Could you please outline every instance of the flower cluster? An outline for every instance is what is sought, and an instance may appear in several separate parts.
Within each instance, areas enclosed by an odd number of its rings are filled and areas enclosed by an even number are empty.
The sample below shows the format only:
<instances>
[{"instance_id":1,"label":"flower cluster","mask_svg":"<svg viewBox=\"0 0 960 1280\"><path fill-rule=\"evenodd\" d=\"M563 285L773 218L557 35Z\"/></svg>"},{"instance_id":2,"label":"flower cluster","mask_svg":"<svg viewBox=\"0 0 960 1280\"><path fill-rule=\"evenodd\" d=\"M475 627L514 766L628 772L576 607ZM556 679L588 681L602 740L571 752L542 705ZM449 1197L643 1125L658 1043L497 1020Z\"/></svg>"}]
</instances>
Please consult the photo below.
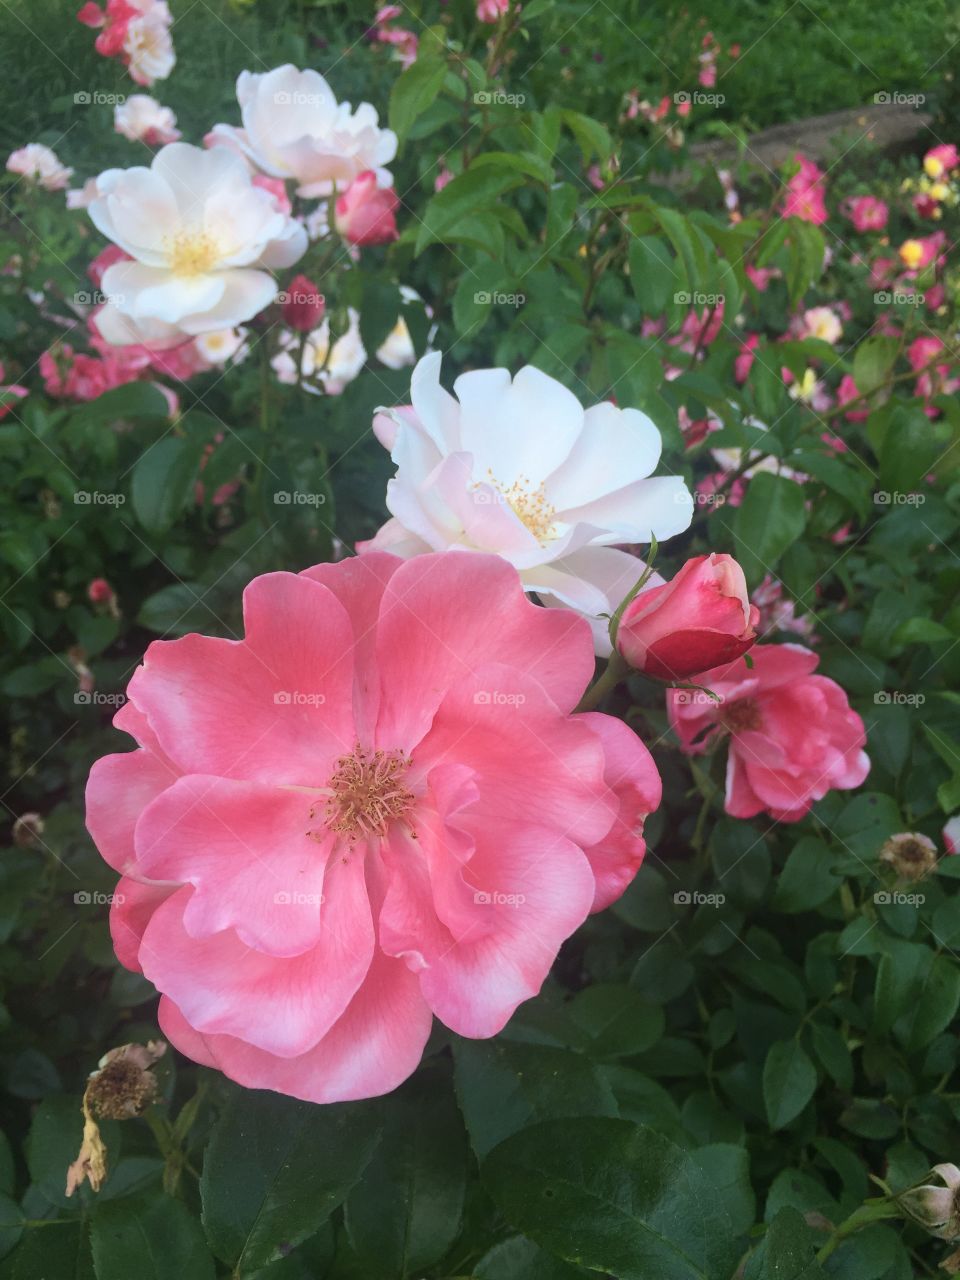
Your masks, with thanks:
<instances>
[{"instance_id":1,"label":"flower cluster","mask_svg":"<svg viewBox=\"0 0 960 1280\"><path fill-rule=\"evenodd\" d=\"M127 68L132 79L140 85L148 86L170 76L176 61L171 34L172 16L166 0L107 0L105 8L90 0L77 13L78 21L99 31L95 44L97 52L105 57L119 59Z\"/></svg>"}]
</instances>

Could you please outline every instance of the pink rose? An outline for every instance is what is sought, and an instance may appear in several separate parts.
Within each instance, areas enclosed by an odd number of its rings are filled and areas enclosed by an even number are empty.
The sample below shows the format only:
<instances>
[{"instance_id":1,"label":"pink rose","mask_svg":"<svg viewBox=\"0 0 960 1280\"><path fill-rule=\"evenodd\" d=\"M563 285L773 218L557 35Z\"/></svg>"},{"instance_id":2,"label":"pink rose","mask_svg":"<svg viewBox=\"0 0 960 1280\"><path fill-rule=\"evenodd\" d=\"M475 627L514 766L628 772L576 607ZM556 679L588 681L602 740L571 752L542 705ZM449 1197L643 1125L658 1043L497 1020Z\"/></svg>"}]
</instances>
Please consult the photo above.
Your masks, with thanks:
<instances>
[{"instance_id":1,"label":"pink rose","mask_svg":"<svg viewBox=\"0 0 960 1280\"><path fill-rule=\"evenodd\" d=\"M376 174L369 169L358 175L343 194L338 197L335 204L335 225L338 232L350 243L362 246L387 244L399 238L394 215L400 200L392 188L378 187Z\"/></svg>"},{"instance_id":2,"label":"pink rose","mask_svg":"<svg viewBox=\"0 0 960 1280\"><path fill-rule=\"evenodd\" d=\"M668 712L683 749L689 755L700 755L725 736L729 736L725 808L732 817L751 818L764 811L777 821L797 821L829 790L859 787L870 768L864 749L866 738L862 718L850 708L845 692L831 679L813 673L819 658L807 648L793 644L755 646L749 668L744 658L701 674L698 681L720 696L719 704L705 694L681 690L667 690Z\"/></svg>"},{"instance_id":3,"label":"pink rose","mask_svg":"<svg viewBox=\"0 0 960 1280\"><path fill-rule=\"evenodd\" d=\"M619 897L643 858L642 822L660 801L660 781L648 750L623 722L597 713L571 714L595 668L589 624L569 611L539 608L525 598L517 571L497 556L451 552L406 559L372 552L295 574L276 571L254 579L244 594L245 638L239 641L192 635L151 644L113 723L136 739L140 747L96 762L87 787L87 825L103 857L123 876L110 915L120 962L143 973L162 993L158 1017L165 1036L183 1053L243 1084L322 1103L380 1095L398 1086L417 1067L435 1015L459 1034L477 1038L497 1034L521 1002L537 994L563 942L591 913Z\"/></svg>"},{"instance_id":4,"label":"pink rose","mask_svg":"<svg viewBox=\"0 0 960 1280\"><path fill-rule=\"evenodd\" d=\"M737 384L743 384L747 379L755 359L755 353L760 341L760 335L756 333L749 333L742 343L734 362L734 374Z\"/></svg>"},{"instance_id":5,"label":"pink rose","mask_svg":"<svg viewBox=\"0 0 960 1280\"><path fill-rule=\"evenodd\" d=\"M300 273L293 278L285 292L282 310L284 322L289 328L301 333L310 333L319 326L324 314L325 300L317 285L304 274Z\"/></svg>"},{"instance_id":6,"label":"pink rose","mask_svg":"<svg viewBox=\"0 0 960 1280\"><path fill-rule=\"evenodd\" d=\"M510 0L478 0L476 14L478 21L491 24L498 22L501 16L505 15L509 9Z\"/></svg>"},{"instance_id":7,"label":"pink rose","mask_svg":"<svg viewBox=\"0 0 960 1280\"><path fill-rule=\"evenodd\" d=\"M0 361L0 420L6 417L13 409L17 401L26 397L29 393L28 389L18 384L2 384L5 372L4 364Z\"/></svg>"},{"instance_id":8,"label":"pink rose","mask_svg":"<svg viewBox=\"0 0 960 1280\"><path fill-rule=\"evenodd\" d=\"M817 165L798 152L794 158L800 169L786 184L787 189L782 210L784 216L797 218L816 224L822 224L828 219L824 199L824 175Z\"/></svg>"},{"instance_id":9,"label":"pink rose","mask_svg":"<svg viewBox=\"0 0 960 1280\"><path fill-rule=\"evenodd\" d=\"M738 563L730 555L712 553L688 560L670 582L643 590L627 607L622 616L617 637L619 652L633 667L661 680L682 680L740 656L755 643L759 610L749 602L745 577Z\"/></svg>"},{"instance_id":10,"label":"pink rose","mask_svg":"<svg viewBox=\"0 0 960 1280\"><path fill-rule=\"evenodd\" d=\"M845 374L841 380L837 392L837 405L839 409L851 401L858 399L861 394L851 374ZM864 407L846 411L844 416L850 421L856 422L865 421L869 416L869 409Z\"/></svg>"},{"instance_id":11,"label":"pink rose","mask_svg":"<svg viewBox=\"0 0 960 1280\"><path fill-rule=\"evenodd\" d=\"M883 230L886 226L888 218L888 207L884 201L872 196L863 196L849 199L841 206L843 214L851 221L858 232L875 231Z\"/></svg>"}]
</instances>

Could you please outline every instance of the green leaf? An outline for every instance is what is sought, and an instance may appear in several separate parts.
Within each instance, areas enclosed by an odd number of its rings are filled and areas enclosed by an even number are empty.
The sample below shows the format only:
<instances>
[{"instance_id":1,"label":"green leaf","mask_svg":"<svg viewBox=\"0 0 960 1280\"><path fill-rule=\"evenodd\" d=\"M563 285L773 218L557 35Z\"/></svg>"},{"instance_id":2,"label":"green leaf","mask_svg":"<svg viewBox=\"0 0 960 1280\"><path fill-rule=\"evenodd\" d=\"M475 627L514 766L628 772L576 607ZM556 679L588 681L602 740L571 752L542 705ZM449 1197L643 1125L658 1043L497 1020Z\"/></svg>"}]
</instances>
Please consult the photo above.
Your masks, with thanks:
<instances>
[{"instance_id":1,"label":"green leaf","mask_svg":"<svg viewBox=\"0 0 960 1280\"><path fill-rule=\"evenodd\" d=\"M455 178L429 200L417 237L416 250L418 254L432 242L445 240L461 220L487 207L501 195L524 182L524 176L511 167L499 166L472 167Z\"/></svg>"},{"instance_id":2,"label":"green leaf","mask_svg":"<svg viewBox=\"0 0 960 1280\"><path fill-rule=\"evenodd\" d=\"M855 354L853 368L853 378L858 392L864 394L872 392L884 383L897 357L899 342L896 338L878 335L867 338L859 344Z\"/></svg>"},{"instance_id":3,"label":"green leaf","mask_svg":"<svg viewBox=\"0 0 960 1280\"><path fill-rule=\"evenodd\" d=\"M763 1070L763 1094L767 1114L771 1127L775 1130L782 1128L796 1118L808 1103L815 1090L817 1082L817 1072L812 1062L796 1040L782 1040L773 1044L768 1051Z\"/></svg>"},{"instance_id":4,"label":"green leaf","mask_svg":"<svg viewBox=\"0 0 960 1280\"><path fill-rule=\"evenodd\" d=\"M214 1261L206 1247L200 1222L180 1202L161 1194L125 1197L97 1204L91 1223L91 1246L98 1280L115 1280L135 1276L140 1280L213 1280L215 1273Z\"/></svg>"},{"instance_id":5,"label":"green leaf","mask_svg":"<svg viewBox=\"0 0 960 1280\"><path fill-rule=\"evenodd\" d=\"M345 1221L349 1240L356 1254L380 1280L403 1280L408 1276L418 1275L444 1255L458 1234L465 1192L468 1152L463 1123L449 1084L432 1072L420 1073L402 1092L392 1094L386 1107L382 1143L346 1202Z\"/></svg>"},{"instance_id":6,"label":"green leaf","mask_svg":"<svg viewBox=\"0 0 960 1280\"><path fill-rule=\"evenodd\" d=\"M372 1156L378 1140L378 1113L370 1103L320 1107L271 1093L244 1090L230 1103L216 1124L206 1151L200 1187L207 1238L216 1255L234 1268L236 1277L251 1275L315 1232L355 1185Z\"/></svg>"},{"instance_id":7,"label":"green leaf","mask_svg":"<svg viewBox=\"0 0 960 1280\"><path fill-rule=\"evenodd\" d=\"M143 381L135 381L112 389L79 407L72 415L70 426L71 432L104 425L122 419L163 418L168 419L170 410L166 398L156 385Z\"/></svg>"},{"instance_id":8,"label":"green leaf","mask_svg":"<svg viewBox=\"0 0 960 1280\"><path fill-rule=\"evenodd\" d=\"M833 895L841 882L840 878L833 870L835 858L830 849L815 837L802 837L791 851L777 882L773 903L775 909L787 913L796 913L812 909L820 905Z\"/></svg>"},{"instance_id":9,"label":"green leaf","mask_svg":"<svg viewBox=\"0 0 960 1280\"><path fill-rule=\"evenodd\" d=\"M200 434L188 437L169 436L148 447L138 460L132 473L131 494L133 511L142 525L150 534L162 533L172 525L188 502L192 500L206 441Z\"/></svg>"},{"instance_id":10,"label":"green leaf","mask_svg":"<svg viewBox=\"0 0 960 1280\"><path fill-rule=\"evenodd\" d=\"M731 1273L736 1263L735 1233L714 1192L692 1156L656 1132L621 1120L601 1118L578 1118L543 1122L510 1137L493 1151L482 1166L482 1178L508 1220L537 1243L563 1259L579 1263L592 1270L610 1272L623 1280L704 1280L709 1276Z\"/></svg>"},{"instance_id":11,"label":"green leaf","mask_svg":"<svg viewBox=\"0 0 960 1280\"><path fill-rule=\"evenodd\" d=\"M405 139L414 123L433 103L442 88L447 69L445 58L433 56L421 56L394 82L389 101L389 124L401 141Z\"/></svg>"},{"instance_id":12,"label":"green leaf","mask_svg":"<svg viewBox=\"0 0 960 1280\"><path fill-rule=\"evenodd\" d=\"M769 472L760 472L751 479L745 497L734 518L734 533L737 557L750 583L758 583L767 572L774 570L780 557L803 533L806 521L803 487L795 481Z\"/></svg>"},{"instance_id":13,"label":"green leaf","mask_svg":"<svg viewBox=\"0 0 960 1280\"><path fill-rule=\"evenodd\" d=\"M816 1280L824 1274L814 1256L816 1238L800 1212L792 1207L784 1207L776 1215L770 1225L764 1240L762 1280Z\"/></svg>"},{"instance_id":14,"label":"green leaf","mask_svg":"<svg viewBox=\"0 0 960 1280\"><path fill-rule=\"evenodd\" d=\"M52 1228L29 1230L11 1259L12 1280L83 1280L96 1280L88 1230L84 1222L59 1219Z\"/></svg>"},{"instance_id":15,"label":"green leaf","mask_svg":"<svg viewBox=\"0 0 960 1280\"><path fill-rule=\"evenodd\" d=\"M656 317L664 312L683 282L683 277L678 273L675 261L661 238L652 236L640 236L631 238L628 257L631 285L645 315Z\"/></svg>"},{"instance_id":16,"label":"green leaf","mask_svg":"<svg viewBox=\"0 0 960 1280\"><path fill-rule=\"evenodd\" d=\"M716 1143L698 1148L692 1156L712 1187L730 1220L733 1231L738 1234L746 1234L754 1224L756 1212L756 1199L750 1182L750 1160L746 1148L732 1143Z\"/></svg>"},{"instance_id":17,"label":"green leaf","mask_svg":"<svg viewBox=\"0 0 960 1280\"><path fill-rule=\"evenodd\" d=\"M543 1251L531 1241L521 1236L517 1236L496 1245L473 1268L473 1276L478 1280L576 1280L589 1274L580 1268L564 1262Z\"/></svg>"},{"instance_id":18,"label":"green leaf","mask_svg":"<svg viewBox=\"0 0 960 1280\"><path fill-rule=\"evenodd\" d=\"M458 1040L455 1044L457 1094L475 1153L481 1159L504 1138L538 1121L556 1117L592 1115L617 1116L618 1108L612 1091L596 1065L582 1055L562 1048L495 1039L487 1041Z\"/></svg>"},{"instance_id":19,"label":"green leaf","mask_svg":"<svg viewBox=\"0 0 960 1280\"><path fill-rule=\"evenodd\" d=\"M663 1035L665 1019L661 1006L646 1002L637 990L626 985L595 984L582 991L570 1005L571 1018L590 1036L589 1052L600 1059L614 1059L641 1053L653 1047Z\"/></svg>"}]
</instances>

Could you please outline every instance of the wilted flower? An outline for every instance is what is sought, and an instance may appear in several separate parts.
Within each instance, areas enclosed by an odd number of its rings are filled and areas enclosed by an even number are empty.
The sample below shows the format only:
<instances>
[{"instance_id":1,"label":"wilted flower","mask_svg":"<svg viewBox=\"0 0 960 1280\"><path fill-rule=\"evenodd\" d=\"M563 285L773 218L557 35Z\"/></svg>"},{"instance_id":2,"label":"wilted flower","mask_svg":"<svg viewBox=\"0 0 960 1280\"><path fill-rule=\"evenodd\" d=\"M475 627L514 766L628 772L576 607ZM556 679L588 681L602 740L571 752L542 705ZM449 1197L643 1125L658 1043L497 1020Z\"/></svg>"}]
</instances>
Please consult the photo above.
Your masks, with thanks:
<instances>
[{"instance_id":1,"label":"wilted flower","mask_svg":"<svg viewBox=\"0 0 960 1280\"><path fill-rule=\"evenodd\" d=\"M960 1238L960 1170L955 1164L943 1163L934 1166L926 1176L927 1181L895 1196L896 1203L904 1215L935 1237L949 1242Z\"/></svg>"},{"instance_id":2,"label":"wilted flower","mask_svg":"<svg viewBox=\"0 0 960 1280\"><path fill-rule=\"evenodd\" d=\"M38 843L46 826L41 815L35 812L26 812L17 817L12 828L12 838L15 845L22 848L32 847Z\"/></svg>"},{"instance_id":3,"label":"wilted flower","mask_svg":"<svg viewBox=\"0 0 960 1280\"><path fill-rule=\"evenodd\" d=\"M893 868L901 880L914 881L924 878L937 864L937 851L934 842L925 835L918 833L901 833L891 836L881 847L879 859Z\"/></svg>"}]
</instances>

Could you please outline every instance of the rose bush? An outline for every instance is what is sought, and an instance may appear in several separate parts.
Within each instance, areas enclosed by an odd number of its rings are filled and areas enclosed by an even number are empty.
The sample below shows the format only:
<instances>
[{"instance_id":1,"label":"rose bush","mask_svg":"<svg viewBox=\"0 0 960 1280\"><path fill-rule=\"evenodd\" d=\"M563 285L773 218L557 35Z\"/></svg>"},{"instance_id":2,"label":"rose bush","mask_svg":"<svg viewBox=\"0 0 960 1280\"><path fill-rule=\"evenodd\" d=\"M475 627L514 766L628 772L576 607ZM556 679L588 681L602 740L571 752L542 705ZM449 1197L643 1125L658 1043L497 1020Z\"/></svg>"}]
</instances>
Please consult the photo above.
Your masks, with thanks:
<instances>
[{"instance_id":1,"label":"rose bush","mask_svg":"<svg viewBox=\"0 0 960 1280\"><path fill-rule=\"evenodd\" d=\"M778 173L742 153L687 147L783 116L812 57L821 86L838 80L791 10L671 24L650 9L474 2L374 9L267 1L50 3L0 14L13 27L0 213L1 687L10 704L7 845L0 868L3 1112L0 1268L8 1278L153 1275L160 1280L564 1280L598 1273L633 1280L761 1280L782 1275L887 1280L959 1268L956 1193L960 798L956 273L960 173L947 77L929 86L928 118L897 160L874 148L872 122L835 145L789 147ZM836 57L870 36L871 50L827 104L877 108L943 55L947 12L911 13L911 47L857 1L820 21Z\"/></svg>"}]
</instances>

